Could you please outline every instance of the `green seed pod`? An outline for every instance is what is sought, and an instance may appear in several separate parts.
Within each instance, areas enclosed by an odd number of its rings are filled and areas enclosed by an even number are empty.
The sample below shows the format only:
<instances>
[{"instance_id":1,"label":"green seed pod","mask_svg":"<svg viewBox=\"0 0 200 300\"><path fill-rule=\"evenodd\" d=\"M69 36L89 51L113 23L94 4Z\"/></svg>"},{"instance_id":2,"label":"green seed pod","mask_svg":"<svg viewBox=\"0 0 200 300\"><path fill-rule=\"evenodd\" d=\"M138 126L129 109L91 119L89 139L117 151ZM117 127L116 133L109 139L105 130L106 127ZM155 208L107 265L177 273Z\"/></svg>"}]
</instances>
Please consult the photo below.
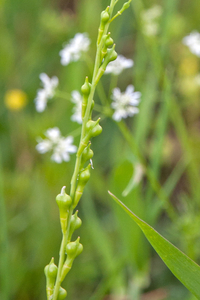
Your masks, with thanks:
<instances>
[{"instance_id":1,"label":"green seed pod","mask_svg":"<svg viewBox=\"0 0 200 300\"><path fill-rule=\"evenodd\" d=\"M97 45L98 43L98 46L102 38L102 35L104 31L105 26L109 20L110 18L110 16L109 11L108 13L110 7L109 6L105 9L107 10L102 11L101 16L101 20L99 30Z\"/></svg>"},{"instance_id":2,"label":"green seed pod","mask_svg":"<svg viewBox=\"0 0 200 300\"><path fill-rule=\"evenodd\" d=\"M110 17L109 13L105 10L106 11L102 11L101 14L101 22L105 24L106 23L107 23Z\"/></svg>"},{"instance_id":3,"label":"green seed pod","mask_svg":"<svg viewBox=\"0 0 200 300\"><path fill-rule=\"evenodd\" d=\"M80 238L79 236L75 242L71 242L66 245L66 252L68 256L68 258L74 260L83 250L83 245L79 242Z\"/></svg>"},{"instance_id":4,"label":"green seed pod","mask_svg":"<svg viewBox=\"0 0 200 300\"><path fill-rule=\"evenodd\" d=\"M81 220L78 216L78 210L77 210L74 215L71 216L71 219L69 232L68 241L70 241L73 233L74 233L74 231L78 229L82 225L82 221Z\"/></svg>"},{"instance_id":5,"label":"green seed pod","mask_svg":"<svg viewBox=\"0 0 200 300\"><path fill-rule=\"evenodd\" d=\"M57 195L56 200L57 203L59 208L60 214L60 219L62 231L65 232L67 224L67 221L69 209L72 203L72 200L70 196L65 193L65 187L66 189L65 185L61 190L61 193Z\"/></svg>"},{"instance_id":6,"label":"green seed pod","mask_svg":"<svg viewBox=\"0 0 200 300\"><path fill-rule=\"evenodd\" d=\"M114 42L112 38L110 36L110 32L109 32L105 41L105 44L107 48L112 46Z\"/></svg>"},{"instance_id":7,"label":"green seed pod","mask_svg":"<svg viewBox=\"0 0 200 300\"><path fill-rule=\"evenodd\" d=\"M58 268L57 267L54 263L54 258L52 258L49 264L44 268L44 272L46 277L46 290L48 298L49 299L53 294L54 286Z\"/></svg>"},{"instance_id":8,"label":"green seed pod","mask_svg":"<svg viewBox=\"0 0 200 300\"><path fill-rule=\"evenodd\" d=\"M101 66L100 67L96 76L95 80L95 84L97 84L104 73L109 62L110 62L116 59L117 58L117 54L115 50L114 51L115 47L115 43L111 49L108 48L107 50L107 54L106 54Z\"/></svg>"},{"instance_id":9,"label":"green seed pod","mask_svg":"<svg viewBox=\"0 0 200 300\"><path fill-rule=\"evenodd\" d=\"M81 91L83 95L87 95L88 96L90 92L91 88L91 85L88 80L88 77L86 77L85 82L82 86L81 89Z\"/></svg>"},{"instance_id":10,"label":"green seed pod","mask_svg":"<svg viewBox=\"0 0 200 300\"><path fill-rule=\"evenodd\" d=\"M67 294L67 292L64 288L60 287L59 290L58 296L58 300L64 300L66 298Z\"/></svg>"},{"instance_id":11,"label":"green seed pod","mask_svg":"<svg viewBox=\"0 0 200 300\"><path fill-rule=\"evenodd\" d=\"M88 137L88 140L93 137L97 136L102 132L102 128L99 124L100 118L96 121L90 120L86 123L86 134L87 132L86 136Z\"/></svg>"},{"instance_id":12,"label":"green seed pod","mask_svg":"<svg viewBox=\"0 0 200 300\"><path fill-rule=\"evenodd\" d=\"M62 269L61 278L61 282L62 282L70 270L72 266L73 262L76 256L77 257L83 250L83 245L79 243L80 238L79 236L75 242L70 242L66 245L66 249L67 259L66 259Z\"/></svg>"},{"instance_id":13,"label":"green seed pod","mask_svg":"<svg viewBox=\"0 0 200 300\"><path fill-rule=\"evenodd\" d=\"M80 172L79 177L78 186L83 185L81 186L85 186L88 181L90 177L90 171L91 165L89 164L84 170Z\"/></svg>"},{"instance_id":14,"label":"green seed pod","mask_svg":"<svg viewBox=\"0 0 200 300\"><path fill-rule=\"evenodd\" d=\"M57 267L54 263L54 258L52 258L50 262L45 268L44 270L46 277L50 278L54 280L56 278L57 274Z\"/></svg>"},{"instance_id":15,"label":"green seed pod","mask_svg":"<svg viewBox=\"0 0 200 300\"><path fill-rule=\"evenodd\" d=\"M112 48L110 49L108 49L108 54L107 52L108 58L108 63L115 60L117 58L117 54L115 50Z\"/></svg>"},{"instance_id":16,"label":"green seed pod","mask_svg":"<svg viewBox=\"0 0 200 300\"><path fill-rule=\"evenodd\" d=\"M88 97L90 93L91 88L91 84L88 81L88 77L86 77L85 82L82 86L81 89L82 95L83 93L82 109L82 118L84 118L86 110L88 99Z\"/></svg>"},{"instance_id":17,"label":"green seed pod","mask_svg":"<svg viewBox=\"0 0 200 300\"><path fill-rule=\"evenodd\" d=\"M74 199L73 207L74 209L77 205L83 193L84 187L85 189L85 186L90 177L90 172L91 164L89 164L86 168L79 173L79 178L78 183L75 194Z\"/></svg>"},{"instance_id":18,"label":"green seed pod","mask_svg":"<svg viewBox=\"0 0 200 300\"><path fill-rule=\"evenodd\" d=\"M89 143L87 147L83 150L81 160L80 170L83 168L85 163L92 158L94 154L92 150L90 149L91 143Z\"/></svg>"}]
</instances>

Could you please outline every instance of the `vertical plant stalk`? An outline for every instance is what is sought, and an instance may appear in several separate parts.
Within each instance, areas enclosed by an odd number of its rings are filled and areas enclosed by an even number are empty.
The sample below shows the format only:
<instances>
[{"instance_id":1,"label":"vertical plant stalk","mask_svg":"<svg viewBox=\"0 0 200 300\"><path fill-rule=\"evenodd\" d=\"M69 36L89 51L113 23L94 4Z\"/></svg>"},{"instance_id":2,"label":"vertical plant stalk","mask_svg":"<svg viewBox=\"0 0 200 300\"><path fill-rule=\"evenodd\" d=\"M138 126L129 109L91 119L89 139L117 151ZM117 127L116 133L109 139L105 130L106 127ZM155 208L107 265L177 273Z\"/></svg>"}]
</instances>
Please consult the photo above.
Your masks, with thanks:
<instances>
[{"instance_id":1,"label":"vertical plant stalk","mask_svg":"<svg viewBox=\"0 0 200 300\"><path fill-rule=\"evenodd\" d=\"M130 0L123 5L120 11L118 11L116 15L112 16L114 7L118 0L111 0L109 5L101 14L101 19L98 33L96 54L93 74L91 83L89 83L87 76L84 84L81 89L83 94L82 113L82 124L80 141L76 157L75 166L71 181L70 193L68 196L65 192L65 187L63 187L60 194L56 198L57 203L60 211L60 219L62 231L62 240L59 255L58 269L54 263L54 259L51 260L50 264L45 267L45 273L47 281L46 289L47 291L47 300L61 300L66 297L67 293L61 286L62 282L72 266L73 261L82 251L82 246L79 242L79 237L75 242L71 242L71 238L73 231L81 226L81 221L77 215L77 211L73 216L73 212L79 201L85 186L90 176L90 170L91 164L84 168L84 164L93 157L93 153L90 149L90 139L100 134L102 130L101 126L99 124L100 118L96 121L91 120L92 111L94 103L93 99L97 84L104 73L109 62L114 60L118 57L115 51L115 45L108 31L110 23L126 9L129 7L131 0Z\"/></svg>"}]
</instances>

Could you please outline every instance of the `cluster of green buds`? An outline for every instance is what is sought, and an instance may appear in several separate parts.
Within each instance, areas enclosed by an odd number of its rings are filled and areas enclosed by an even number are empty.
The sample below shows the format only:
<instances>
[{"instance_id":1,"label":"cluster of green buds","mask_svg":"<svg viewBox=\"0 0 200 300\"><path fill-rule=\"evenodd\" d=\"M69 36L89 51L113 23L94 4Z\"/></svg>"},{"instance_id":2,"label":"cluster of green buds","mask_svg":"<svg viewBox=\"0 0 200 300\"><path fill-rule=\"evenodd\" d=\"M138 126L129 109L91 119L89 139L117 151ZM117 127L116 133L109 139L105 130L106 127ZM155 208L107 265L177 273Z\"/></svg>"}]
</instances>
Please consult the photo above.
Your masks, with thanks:
<instances>
[{"instance_id":1,"label":"cluster of green buds","mask_svg":"<svg viewBox=\"0 0 200 300\"><path fill-rule=\"evenodd\" d=\"M113 61L117 58L117 54L115 50L115 45L110 33L111 32L107 33L107 29L112 19L110 19L110 7L108 6L101 14L101 20L99 29L99 33L97 43L98 48L99 46L100 52L100 66L95 79L95 83L97 84L101 77L104 73L109 62Z\"/></svg>"}]
</instances>

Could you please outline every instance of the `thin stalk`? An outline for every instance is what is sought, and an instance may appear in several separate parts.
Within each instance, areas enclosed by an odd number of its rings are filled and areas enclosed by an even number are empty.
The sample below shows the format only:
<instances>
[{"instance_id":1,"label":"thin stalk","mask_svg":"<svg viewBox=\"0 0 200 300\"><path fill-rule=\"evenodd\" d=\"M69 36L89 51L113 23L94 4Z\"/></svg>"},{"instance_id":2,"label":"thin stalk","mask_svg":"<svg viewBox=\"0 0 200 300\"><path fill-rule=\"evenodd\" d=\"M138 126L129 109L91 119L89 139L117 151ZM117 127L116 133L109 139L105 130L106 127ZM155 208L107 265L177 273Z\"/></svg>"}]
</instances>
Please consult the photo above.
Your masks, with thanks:
<instances>
[{"instance_id":1,"label":"thin stalk","mask_svg":"<svg viewBox=\"0 0 200 300\"><path fill-rule=\"evenodd\" d=\"M82 143L86 133L86 125L88 121L90 118L91 108L92 102L97 84L99 80L96 79L97 75L101 62L101 52L103 40L102 42L102 39L99 45L97 45L97 50L96 54L93 74L90 93L88 99L85 115L83 119L81 134L80 141L76 157L76 159L74 171L72 176L70 192L70 196L72 199L72 204L69 210L69 212L67 222L67 228L66 233L63 233L62 241L59 254L59 257L58 272L55 284L53 296L52 300L57 300L58 295L60 286L61 286L61 277L65 256L65 247L68 239L70 226L71 218L73 211L73 205L77 182L78 175L80 171L80 166L82 153L81 148L82 150ZM112 16L112 12L115 4L115 0L111 0L110 9L109 8L110 16ZM107 33L109 25L109 22L104 28L103 34L102 36Z\"/></svg>"}]
</instances>

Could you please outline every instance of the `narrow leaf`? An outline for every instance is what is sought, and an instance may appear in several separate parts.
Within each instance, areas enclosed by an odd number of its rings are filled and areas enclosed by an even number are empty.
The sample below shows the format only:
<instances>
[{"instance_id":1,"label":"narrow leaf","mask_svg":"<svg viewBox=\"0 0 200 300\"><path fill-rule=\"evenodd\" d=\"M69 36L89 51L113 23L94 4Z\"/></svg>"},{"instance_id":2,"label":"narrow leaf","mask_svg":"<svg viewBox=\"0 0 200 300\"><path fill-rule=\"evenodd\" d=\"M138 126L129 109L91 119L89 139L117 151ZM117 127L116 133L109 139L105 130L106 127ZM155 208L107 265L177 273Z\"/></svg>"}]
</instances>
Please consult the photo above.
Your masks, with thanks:
<instances>
[{"instance_id":1,"label":"narrow leaf","mask_svg":"<svg viewBox=\"0 0 200 300\"><path fill-rule=\"evenodd\" d=\"M116 196L109 192L111 196L130 216L137 224L141 229L150 243L161 258L171 271L184 285L187 289L199 299L200 299L200 266L198 265L192 260L172 244L158 233L158 232L128 209Z\"/></svg>"}]
</instances>

